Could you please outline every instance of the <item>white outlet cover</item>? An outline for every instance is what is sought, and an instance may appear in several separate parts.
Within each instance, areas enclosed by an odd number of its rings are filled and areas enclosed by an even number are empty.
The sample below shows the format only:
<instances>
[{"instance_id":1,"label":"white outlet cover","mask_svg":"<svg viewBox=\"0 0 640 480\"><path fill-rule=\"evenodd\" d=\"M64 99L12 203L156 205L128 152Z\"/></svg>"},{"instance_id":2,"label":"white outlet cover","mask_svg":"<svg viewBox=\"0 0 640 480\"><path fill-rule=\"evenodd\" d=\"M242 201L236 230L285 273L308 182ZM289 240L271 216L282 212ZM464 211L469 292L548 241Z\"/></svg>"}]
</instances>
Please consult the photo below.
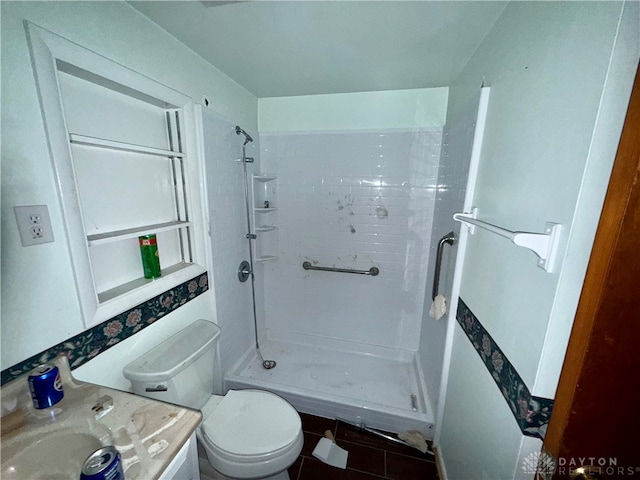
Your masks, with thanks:
<instances>
[{"instance_id":1,"label":"white outlet cover","mask_svg":"<svg viewBox=\"0 0 640 480\"><path fill-rule=\"evenodd\" d=\"M14 206L15 213L22 246L29 246L47 243L54 242L54 238L47 205L32 205L30 206ZM36 236L33 232L34 227L38 229L38 233ZM34 221L34 218L40 219Z\"/></svg>"}]
</instances>

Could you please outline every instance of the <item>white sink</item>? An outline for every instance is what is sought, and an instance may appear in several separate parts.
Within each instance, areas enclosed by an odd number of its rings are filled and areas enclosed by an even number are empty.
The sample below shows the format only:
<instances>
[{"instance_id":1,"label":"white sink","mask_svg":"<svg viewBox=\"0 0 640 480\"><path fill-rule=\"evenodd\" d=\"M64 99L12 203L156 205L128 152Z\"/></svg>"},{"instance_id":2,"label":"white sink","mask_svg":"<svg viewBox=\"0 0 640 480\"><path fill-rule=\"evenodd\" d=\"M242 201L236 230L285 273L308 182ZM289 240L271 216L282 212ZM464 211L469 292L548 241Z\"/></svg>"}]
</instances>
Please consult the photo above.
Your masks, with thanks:
<instances>
[{"instance_id":1,"label":"white sink","mask_svg":"<svg viewBox=\"0 0 640 480\"><path fill-rule=\"evenodd\" d=\"M87 457L96 450L103 446L112 444L112 436L108 428L96 422L89 421L63 425L54 424L45 428L36 430L13 439L3 440L2 451L2 459L0 477L4 480L24 480L28 479L51 480L77 480L80 476L81 467Z\"/></svg>"}]
</instances>

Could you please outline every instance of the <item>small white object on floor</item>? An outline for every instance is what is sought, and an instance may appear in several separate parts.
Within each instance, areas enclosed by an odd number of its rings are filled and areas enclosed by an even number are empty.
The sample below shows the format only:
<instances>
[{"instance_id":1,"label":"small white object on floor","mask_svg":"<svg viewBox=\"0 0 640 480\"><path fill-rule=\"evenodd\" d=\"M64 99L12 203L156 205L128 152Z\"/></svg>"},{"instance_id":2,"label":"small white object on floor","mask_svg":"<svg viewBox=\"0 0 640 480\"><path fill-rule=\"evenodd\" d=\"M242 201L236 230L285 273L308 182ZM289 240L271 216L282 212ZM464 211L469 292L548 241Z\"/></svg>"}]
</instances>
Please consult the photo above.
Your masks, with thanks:
<instances>
[{"instance_id":1,"label":"small white object on floor","mask_svg":"<svg viewBox=\"0 0 640 480\"><path fill-rule=\"evenodd\" d=\"M445 296L438 294L435 298L430 308L429 313L430 317L439 320L444 316L447 311L447 300Z\"/></svg>"},{"instance_id":2,"label":"small white object on floor","mask_svg":"<svg viewBox=\"0 0 640 480\"><path fill-rule=\"evenodd\" d=\"M423 453L428 453L428 447L425 439L421 432L415 430L411 430L403 433L398 434L398 438L404 441L408 445L415 448Z\"/></svg>"},{"instance_id":3,"label":"small white object on floor","mask_svg":"<svg viewBox=\"0 0 640 480\"><path fill-rule=\"evenodd\" d=\"M325 437L321 438L312 453L312 455L323 462L335 467L343 469L346 469L348 455L348 451L345 450L336 445L334 436L331 431L327 430L325 433Z\"/></svg>"}]
</instances>

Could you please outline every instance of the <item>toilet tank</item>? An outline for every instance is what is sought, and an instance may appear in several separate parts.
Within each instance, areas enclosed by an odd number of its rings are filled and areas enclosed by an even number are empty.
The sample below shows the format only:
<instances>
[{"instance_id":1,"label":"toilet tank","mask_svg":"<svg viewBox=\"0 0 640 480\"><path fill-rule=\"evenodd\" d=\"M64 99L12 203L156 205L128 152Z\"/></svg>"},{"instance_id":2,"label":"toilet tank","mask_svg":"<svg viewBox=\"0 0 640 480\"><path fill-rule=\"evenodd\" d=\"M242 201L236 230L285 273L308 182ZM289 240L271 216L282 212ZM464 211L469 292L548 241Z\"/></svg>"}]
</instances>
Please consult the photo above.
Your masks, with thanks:
<instances>
[{"instance_id":1,"label":"toilet tank","mask_svg":"<svg viewBox=\"0 0 640 480\"><path fill-rule=\"evenodd\" d=\"M123 374L132 384L134 393L140 395L196 409L200 409L213 393L215 348L220 331L218 326L206 320L199 319L124 367Z\"/></svg>"}]
</instances>

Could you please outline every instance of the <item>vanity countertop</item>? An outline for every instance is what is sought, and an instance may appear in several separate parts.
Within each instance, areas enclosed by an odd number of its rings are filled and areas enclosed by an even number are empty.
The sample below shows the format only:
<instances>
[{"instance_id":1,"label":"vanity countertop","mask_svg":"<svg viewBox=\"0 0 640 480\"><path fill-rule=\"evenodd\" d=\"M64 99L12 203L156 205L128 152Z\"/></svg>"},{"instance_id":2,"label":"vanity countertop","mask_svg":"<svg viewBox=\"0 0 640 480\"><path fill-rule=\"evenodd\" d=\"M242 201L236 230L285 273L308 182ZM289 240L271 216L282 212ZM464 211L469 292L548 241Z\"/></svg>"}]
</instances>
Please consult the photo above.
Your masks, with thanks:
<instances>
[{"instance_id":1,"label":"vanity countertop","mask_svg":"<svg viewBox=\"0 0 640 480\"><path fill-rule=\"evenodd\" d=\"M120 453L127 480L158 479L198 426L202 417L199 411L181 407L94 384L78 381L72 377L66 358L60 357L51 362L60 368L65 398L49 409L36 410L33 406L29 392L26 375L17 379L2 387L2 435L0 444L2 462L0 477L7 480L31 477L46 472L46 478L53 478L51 474L63 478L79 479L83 459L102 445L114 445ZM54 471L57 465L64 465L58 474ZM25 471L20 465L28 465Z\"/></svg>"}]
</instances>

